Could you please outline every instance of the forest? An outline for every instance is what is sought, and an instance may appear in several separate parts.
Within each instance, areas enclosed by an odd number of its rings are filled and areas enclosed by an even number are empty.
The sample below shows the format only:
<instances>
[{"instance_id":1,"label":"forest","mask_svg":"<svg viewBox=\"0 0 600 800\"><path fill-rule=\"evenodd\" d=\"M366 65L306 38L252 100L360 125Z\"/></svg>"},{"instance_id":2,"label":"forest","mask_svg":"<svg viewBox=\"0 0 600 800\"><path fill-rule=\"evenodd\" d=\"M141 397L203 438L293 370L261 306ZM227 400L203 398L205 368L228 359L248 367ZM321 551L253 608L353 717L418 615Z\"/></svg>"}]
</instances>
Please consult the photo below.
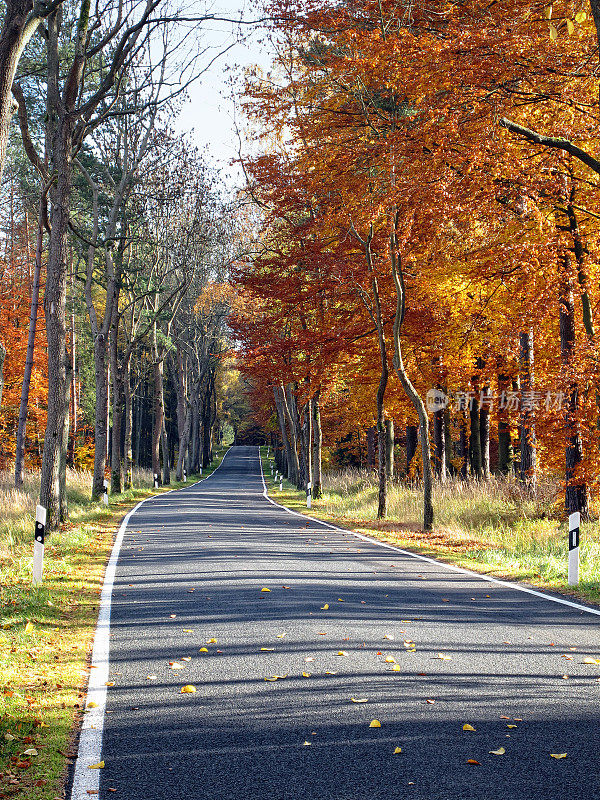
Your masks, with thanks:
<instances>
[{"instance_id":1,"label":"forest","mask_svg":"<svg viewBox=\"0 0 600 800\"><path fill-rule=\"evenodd\" d=\"M599 445L598 326L598 102L600 9L596 2L504 3L284 2L269 5L271 45L276 55L271 72L248 73L244 100L259 154L246 161L247 191L257 206L255 258L236 265L233 276L247 313L235 313L232 324L240 342L242 371L249 376L254 401L278 446L278 465L299 488L311 483L314 498L321 492L322 458L329 467L358 466L378 470L377 518L386 517L388 488L393 477L421 483L423 529L434 527L433 488L449 480L480 483L499 475L534 498L540 484L553 483L552 513L560 519L576 511L587 517L598 494Z\"/></svg>"},{"instance_id":2,"label":"forest","mask_svg":"<svg viewBox=\"0 0 600 800\"><path fill-rule=\"evenodd\" d=\"M67 519L66 469L92 470L92 500L101 498L107 477L115 494L130 486L133 465L149 468L161 485L210 464L214 442L242 427L275 447L278 466L292 483L320 497L323 469L374 469L378 480L377 518L385 518L390 481L416 482L423 490L422 527L434 526L433 487L457 478L469 483L506 475L533 498L540 482L555 481L555 509L589 515L597 495L600 436L597 323L598 305L598 68L600 14L596 2L483 4L360 2L342 3L274 2L259 11L273 58L271 70L248 69L238 90L247 133L237 160L245 181L232 193L174 122L207 60L199 41L204 23L222 17L158 0L113 2L5 0L0 50L1 276L1 464L21 486L25 469L40 469L40 502L48 511L49 529Z\"/></svg>"}]
</instances>

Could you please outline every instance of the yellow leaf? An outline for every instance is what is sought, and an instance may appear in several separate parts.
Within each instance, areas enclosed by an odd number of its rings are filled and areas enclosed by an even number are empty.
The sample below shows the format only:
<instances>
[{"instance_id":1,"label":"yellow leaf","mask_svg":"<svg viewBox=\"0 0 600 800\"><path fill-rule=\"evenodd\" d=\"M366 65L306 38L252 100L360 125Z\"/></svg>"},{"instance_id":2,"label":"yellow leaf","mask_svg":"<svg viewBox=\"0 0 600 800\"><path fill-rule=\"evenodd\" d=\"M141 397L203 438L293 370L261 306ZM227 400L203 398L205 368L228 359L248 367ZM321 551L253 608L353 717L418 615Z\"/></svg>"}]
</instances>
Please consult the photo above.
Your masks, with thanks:
<instances>
[{"instance_id":1,"label":"yellow leaf","mask_svg":"<svg viewBox=\"0 0 600 800\"><path fill-rule=\"evenodd\" d=\"M28 621L24 629L24 630L25 633L29 633L33 631L34 630L34 626L32 622L30 621Z\"/></svg>"},{"instance_id":2,"label":"yellow leaf","mask_svg":"<svg viewBox=\"0 0 600 800\"><path fill-rule=\"evenodd\" d=\"M193 633L193 630L191 629L183 629L183 632L186 633Z\"/></svg>"},{"instance_id":3,"label":"yellow leaf","mask_svg":"<svg viewBox=\"0 0 600 800\"><path fill-rule=\"evenodd\" d=\"M261 647L260 650L263 651L267 652L271 652L275 650L275 648L263 647Z\"/></svg>"},{"instance_id":4,"label":"yellow leaf","mask_svg":"<svg viewBox=\"0 0 600 800\"><path fill-rule=\"evenodd\" d=\"M195 693L197 688L193 685L186 685L184 686L183 686L180 693Z\"/></svg>"},{"instance_id":5,"label":"yellow leaf","mask_svg":"<svg viewBox=\"0 0 600 800\"><path fill-rule=\"evenodd\" d=\"M502 755L506 753L505 748L501 747L496 750L489 751L490 754L498 755Z\"/></svg>"},{"instance_id":6,"label":"yellow leaf","mask_svg":"<svg viewBox=\"0 0 600 800\"><path fill-rule=\"evenodd\" d=\"M271 590L269 588L265 587L264 586L261 590L261 592L270 592Z\"/></svg>"},{"instance_id":7,"label":"yellow leaf","mask_svg":"<svg viewBox=\"0 0 600 800\"><path fill-rule=\"evenodd\" d=\"M375 719L374 719L370 722L369 727L372 728L381 728L381 724L379 720Z\"/></svg>"},{"instance_id":8,"label":"yellow leaf","mask_svg":"<svg viewBox=\"0 0 600 800\"><path fill-rule=\"evenodd\" d=\"M341 650L339 651L338 651L336 655L339 656L348 656L348 653L345 651Z\"/></svg>"},{"instance_id":9,"label":"yellow leaf","mask_svg":"<svg viewBox=\"0 0 600 800\"><path fill-rule=\"evenodd\" d=\"M305 740L303 744L303 746L309 746L313 743L307 740Z\"/></svg>"},{"instance_id":10,"label":"yellow leaf","mask_svg":"<svg viewBox=\"0 0 600 800\"><path fill-rule=\"evenodd\" d=\"M183 665L182 665L177 662L173 662L169 664L169 668L175 670L182 669L184 668Z\"/></svg>"},{"instance_id":11,"label":"yellow leaf","mask_svg":"<svg viewBox=\"0 0 600 800\"><path fill-rule=\"evenodd\" d=\"M87 704L87 708L90 709L97 708L98 706L98 704L93 701L91 701Z\"/></svg>"},{"instance_id":12,"label":"yellow leaf","mask_svg":"<svg viewBox=\"0 0 600 800\"><path fill-rule=\"evenodd\" d=\"M336 671L326 671L325 674L328 675L335 675L339 673Z\"/></svg>"},{"instance_id":13,"label":"yellow leaf","mask_svg":"<svg viewBox=\"0 0 600 800\"><path fill-rule=\"evenodd\" d=\"M328 610L329 608L329 604L325 603L323 607L321 607L321 610Z\"/></svg>"},{"instance_id":14,"label":"yellow leaf","mask_svg":"<svg viewBox=\"0 0 600 800\"><path fill-rule=\"evenodd\" d=\"M508 724L507 727L507 728L512 729L516 729L517 727L517 725Z\"/></svg>"},{"instance_id":15,"label":"yellow leaf","mask_svg":"<svg viewBox=\"0 0 600 800\"><path fill-rule=\"evenodd\" d=\"M471 731L473 732L477 730L471 725L467 723L463 725L463 731Z\"/></svg>"},{"instance_id":16,"label":"yellow leaf","mask_svg":"<svg viewBox=\"0 0 600 800\"><path fill-rule=\"evenodd\" d=\"M92 765L88 766L89 769L103 769L105 765L105 761L101 761L97 763Z\"/></svg>"},{"instance_id":17,"label":"yellow leaf","mask_svg":"<svg viewBox=\"0 0 600 800\"><path fill-rule=\"evenodd\" d=\"M264 680L269 682L273 682L277 680L278 678L275 676L271 677L265 677Z\"/></svg>"},{"instance_id":18,"label":"yellow leaf","mask_svg":"<svg viewBox=\"0 0 600 800\"><path fill-rule=\"evenodd\" d=\"M394 754L398 754L402 752L401 747L396 747L394 751Z\"/></svg>"},{"instance_id":19,"label":"yellow leaf","mask_svg":"<svg viewBox=\"0 0 600 800\"><path fill-rule=\"evenodd\" d=\"M277 635L277 638L280 639L284 638L286 636L286 632L284 632L282 633Z\"/></svg>"},{"instance_id":20,"label":"yellow leaf","mask_svg":"<svg viewBox=\"0 0 600 800\"><path fill-rule=\"evenodd\" d=\"M551 757L557 759L563 759L567 757L567 753L563 753L557 754L550 753Z\"/></svg>"},{"instance_id":21,"label":"yellow leaf","mask_svg":"<svg viewBox=\"0 0 600 800\"><path fill-rule=\"evenodd\" d=\"M551 23L549 23L549 29L550 37L552 41L556 41L558 37L558 32L555 26Z\"/></svg>"},{"instance_id":22,"label":"yellow leaf","mask_svg":"<svg viewBox=\"0 0 600 800\"><path fill-rule=\"evenodd\" d=\"M544 13L546 19L550 20L552 16L552 12L553 10L552 5L550 5L545 8Z\"/></svg>"},{"instance_id":23,"label":"yellow leaf","mask_svg":"<svg viewBox=\"0 0 600 800\"><path fill-rule=\"evenodd\" d=\"M210 644L215 644L217 643L217 639L215 638L211 638L205 641L207 642L205 643Z\"/></svg>"},{"instance_id":24,"label":"yellow leaf","mask_svg":"<svg viewBox=\"0 0 600 800\"><path fill-rule=\"evenodd\" d=\"M199 652L208 652L208 648L207 647L204 647L200 648Z\"/></svg>"},{"instance_id":25,"label":"yellow leaf","mask_svg":"<svg viewBox=\"0 0 600 800\"><path fill-rule=\"evenodd\" d=\"M385 662L388 663L396 663L395 660L396 659L392 656L388 656L385 658Z\"/></svg>"},{"instance_id":26,"label":"yellow leaf","mask_svg":"<svg viewBox=\"0 0 600 800\"><path fill-rule=\"evenodd\" d=\"M351 702L356 703L366 703L368 700L368 698L359 698L351 697Z\"/></svg>"},{"instance_id":27,"label":"yellow leaf","mask_svg":"<svg viewBox=\"0 0 600 800\"><path fill-rule=\"evenodd\" d=\"M311 676L311 674L307 672L303 672L302 675L303 677L307 678Z\"/></svg>"},{"instance_id":28,"label":"yellow leaf","mask_svg":"<svg viewBox=\"0 0 600 800\"><path fill-rule=\"evenodd\" d=\"M438 653L436 657L437 659L444 660L451 660L451 656L443 653Z\"/></svg>"},{"instance_id":29,"label":"yellow leaf","mask_svg":"<svg viewBox=\"0 0 600 800\"><path fill-rule=\"evenodd\" d=\"M191 657L182 657L181 660L187 662L191 661Z\"/></svg>"},{"instance_id":30,"label":"yellow leaf","mask_svg":"<svg viewBox=\"0 0 600 800\"><path fill-rule=\"evenodd\" d=\"M399 664L394 664L393 668L392 666L392 671L401 671L401 668Z\"/></svg>"},{"instance_id":31,"label":"yellow leaf","mask_svg":"<svg viewBox=\"0 0 600 800\"><path fill-rule=\"evenodd\" d=\"M383 637L384 640L394 640L394 636L390 634L385 634Z\"/></svg>"},{"instance_id":32,"label":"yellow leaf","mask_svg":"<svg viewBox=\"0 0 600 800\"><path fill-rule=\"evenodd\" d=\"M587 15L585 11L581 10L575 14L575 19L577 23L582 23L587 19Z\"/></svg>"},{"instance_id":33,"label":"yellow leaf","mask_svg":"<svg viewBox=\"0 0 600 800\"><path fill-rule=\"evenodd\" d=\"M146 678L148 680L156 680L157 678L157 676L155 675L147 675Z\"/></svg>"},{"instance_id":34,"label":"yellow leaf","mask_svg":"<svg viewBox=\"0 0 600 800\"><path fill-rule=\"evenodd\" d=\"M344 602L345 601L341 598L338 598L339 603L340 602Z\"/></svg>"},{"instance_id":35,"label":"yellow leaf","mask_svg":"<svg viewBox=\"0 0 600 800\"><path fill-rule=\"evenodd\" d=\"M572 35L574 31L575 27L573 22L571 20L567 20L566 22L568 35Z\"/></svg>"},{"instance_id":36,"label":"yellow leaf","mask_svg":"<svg viewBox=\"0 0 600 800\"><path fill-rule=\"evenodd\" d=\"M600 664L600 659L596 659L591 657L587 657L583 659L583 663L586 664Z\"/></svg>"},{"instance_id":37,"label":"yellow leaf","mask_svg":"<svg viewBox=\"0 0 600 800\"><path fill-rule=\"evenodd\" d=\"M113 681L109 681L104 684L108 687L111 687L115 685L115 682Z\"/></svg>"}]
</instances>

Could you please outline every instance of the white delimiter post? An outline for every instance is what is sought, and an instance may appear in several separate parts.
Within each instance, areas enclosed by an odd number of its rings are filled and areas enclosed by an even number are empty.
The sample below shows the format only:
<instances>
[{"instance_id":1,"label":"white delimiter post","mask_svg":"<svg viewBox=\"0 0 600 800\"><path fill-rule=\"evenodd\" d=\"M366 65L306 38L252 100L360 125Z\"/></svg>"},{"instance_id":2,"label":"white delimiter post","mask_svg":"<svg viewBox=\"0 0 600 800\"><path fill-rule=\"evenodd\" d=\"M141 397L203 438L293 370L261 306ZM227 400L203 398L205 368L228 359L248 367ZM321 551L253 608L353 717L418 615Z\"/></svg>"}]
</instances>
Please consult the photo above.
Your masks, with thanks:
<instances>
[{"instance_id":1,"label":"white delimiter post","mask_svg":"<svg viewBox=\"0 0 600 800\"><path fill-rule=\"evenodd\" d=\"M33 586L41 585L42 581L43 569L44 545L46 520L46 508L39 505L36 506L36 519L34 539L33 576Z\"/></svg>"},{"instance_id":2,"label":"white delimiter post","mask_svg":"<svg viewBox=\"0 0 600 800\"><path fill-rule=\"evenodd\" d=\"M580 527L580 512L574 512L569 517L569 531L568 554L568 584L573 586L578 584L579 580L579 549Z\"/></svg>"},{"instance_id":3,"label":"white delimiter post","mask_svg":"<svg viewBox=\"0 0 600 800\"><path fill-rule=\"evenodd\" d=\"M312 501L312 493L311 482L308 482L307 485L306 496L307 508L311 509Z\"/></svg>"},{"instance_id":4,"label":"white delimiter post","mask_svg":"<svg viewBox=\"0 0 600 800\"><path fill-rule=\"evenodd\" d=\"M283 477L281 474L279 477L280 486L279 484L279 490L282 491L283 489Z\"/></svg>"},{"instance_id":5,"label":"white delimiter post","mask_svg":"<svg viewBox=\"0 0 600 800\"><path fill-rule=\"evenodd\" d=\"M108 506L108 481L105 479L103 482L103 503Z\"/></svg>"}]
</instances>

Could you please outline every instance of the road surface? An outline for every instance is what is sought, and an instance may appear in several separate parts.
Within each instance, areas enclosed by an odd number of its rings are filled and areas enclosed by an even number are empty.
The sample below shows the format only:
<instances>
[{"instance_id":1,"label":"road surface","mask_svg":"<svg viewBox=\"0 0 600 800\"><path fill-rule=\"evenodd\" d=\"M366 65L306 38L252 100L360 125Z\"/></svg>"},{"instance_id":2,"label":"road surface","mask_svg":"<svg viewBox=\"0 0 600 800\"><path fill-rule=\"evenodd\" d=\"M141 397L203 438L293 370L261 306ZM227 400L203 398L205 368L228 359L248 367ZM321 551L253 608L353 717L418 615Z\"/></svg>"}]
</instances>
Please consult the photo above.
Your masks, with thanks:
<instances>
[{"instance_id":1,"label":"road surface","mask_svg":"<svg viewBox=\"0 0 600 800\"><path fill-rule=\"evenodd\" d=\"M222 466L203 483L146 501L129 520L120 553L112 595L109 684L102 744L99 796L136 800L385 800L503 800L507 798L589 800L600 797L599 665L583 663L586 657L600 658L600 617L385 548L287 512L265 499L257 447L234 447L228 452ZM194 685L195 693L180 693L183 685Z\"/></svg>"}]
</instances>

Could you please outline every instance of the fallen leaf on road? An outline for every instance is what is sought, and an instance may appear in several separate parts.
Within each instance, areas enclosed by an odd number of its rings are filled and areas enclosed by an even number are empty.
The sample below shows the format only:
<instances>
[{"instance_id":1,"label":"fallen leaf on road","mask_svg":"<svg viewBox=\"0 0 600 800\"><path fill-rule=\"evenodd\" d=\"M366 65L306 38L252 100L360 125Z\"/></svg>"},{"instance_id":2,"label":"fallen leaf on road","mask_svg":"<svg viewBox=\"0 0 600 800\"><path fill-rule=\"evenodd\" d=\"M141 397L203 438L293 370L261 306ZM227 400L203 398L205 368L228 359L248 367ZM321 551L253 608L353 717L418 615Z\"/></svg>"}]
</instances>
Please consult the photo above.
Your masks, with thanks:
<instances>
[{"instance_id":1,"label":"fallen leaf on road","mask_svg":"<svg viewBox=\"0 0 600 800\"><path fill-rule=\"evenodd\" d=\"M341 650L336 653L337 656L348 656L348 653L345 651Z\"/></svg>"},{"instance_id":2,"label":"fallen leaf on road","mask_svg":"<svg viewBox=\"0 0 600 800\"><path fill-rule=\"evenodd\" d=\"M193 630L191 629L183 629L183 632L186 633L193 633Z\"/></svg>"},{"instance_id":3,"label":"fallen leaf on road","mask_svg":"<svg viewBox=\"0 0 600 800\"><path fill-rule=\"evenodd\" d=\"M286 632L284 632L277 635L277 638L280 639L284 638L286 636Z\"/></svg>"},{"instance_id":4,"label":"fallen leaf on road","mask_svg":"<svg viewBox=\"0 0 600 800\"><path fill-rule=\"evenodd\" d=\"M183 665L177 662L169 662L169 668L174 670L183 669L184 667Z\"/></svg>"},{"instance_id":5,"label":"fallen leaf on road","mask_svg":"<svg viewBox=\"0 0 600 800\"><path fill-rule=\"evenodd\" d=\"M98 706L97 702L91 701L87 704L87 708L90 709L97 708Z\"/></svg>"},{"instance_id":6,"label":"fallen leaf on road","mask_svg":"<svg viewBox=\"0 0 600 800\"><path fill-rule=\"evenodd\" d=\"M394 636L390 634L384 634L383 639L386 640L394 640Z\"/></svg>"},{"instance_id":7,"label":"fallen leaf on road","mask_svg":"<svg viewBox=\"0 0 600 800\"><path fill-rule=\"evenodd\" d=\"M398 664L394 664L392 667L391 671L397 671L395 672L401 671L401 666Z\"/></svg>"},{"instance_id":8,"label":"fallen leaf on road","mask_svg":"<svg viewBox=\"0 0 600 800\"><path fill-rule=\"evenodd\" d=\"M336 671L326 671L325 674L328 675L335 675L339 673Z\"/></svg>"},{"instance_id":9,"label":"fallen leaf on road","mask_svg":"<svg viewBox=\"0 0 600 800\"><path fill-rule=\"evenodd\" d=\"M261 590L261 592L270 592L271 590L269 588L265 587L264 586Z\"/></svg>"},{"instance_id":10,"label":"fallen leaf on road","mask_svg":"<svg viewBox=\"0 0 600 800\"><path fill-rule=\"evenodd\" d=\"M207 639L206 642L208 644L217 644L217 639L215 638L209 638L211 639Z\"/></svg>"},{"instance_id":11,"label":"fallen leaf on road","mask_svg":"<svg viewBox=\"0 0 600 800\"><path fill-rule=\"evenodd\" d=\"M157 676L155 675L147 675L146 678L148 680L156 680L157 678Z\"/></svg>"},{"instance_id":12,"label":"fallen leaf on road","mask_svg":"<svg viewBox=\"0 0 600 800\"><path fill-rule=\"evenodd\" d=\"M265 651L270 652L275 650L275 648L265 647L261 647L260 649L261 651Z\"/></svg>"},{"instance_id":13,"label":"fallen leaf on road","mask_svg":"<svg viewBox=\"0 0 600 800\"><path fill-rule=\"evenodd\" d=\"M588 657L584 658L582 663L587 664L600 664L600 659L596 659L591 657Z\"/></svg>"},{"instance_id":14,"label":"fallen leaf on road","mask_svg":"<svg viewBox=\"0 0 600 800\"><path fill-rule=\"evenodd\" d=\"M184 686L183 686L180 693L195 693L196 691L196 687L192 685L186 685Z\"/></svg>"},{"instance_id":15,"label":"fallen leaf on road","mask_svg":"<svg viewBox=\"0 0 600 800\"><path fill-rule=\"evenodd\" d=\"M480 762L474 759L467 759L467 762L465 763L472 765L480 765Z\"/></svg>"},{"instance_id":16,"label":"fallen leaf on road","mask_svg":"<svg viewBox=\"0 0 600 800\"><path fill-rule=\"evenodd\" d=\"M311 676L311 673L305 672L304 673L303 671L302 676L307 678Z\"/></svg>"},{"instance_id":17,"label":"fallen leaf on road","mask_svg":"<svg viewBox=\"0 0 600 800\"><path fill-rule=\"evenodd\" d=\"M402 752L401 747L396 747L394 751L394 754L398 754Z\"/></svg>"},{"instance_id":18,"label":"fallen leaf on road","mask_svg":"<svg viewBox=\"0 0 600 800\"><path fill-rule=\"evenodd\" d=\"M513 729L517 728L517 725L508 724L506 728Z\"/></svg>"},{"instance_id":19,"label":"fallen leaf on road","mask_svg":"<svg viewBox=\"0 0 600 800\"><path fill-rule=\"evenodd\" d=\"M110 687L115 685L115 682L113 681L109 681L104 684L108 687Z\"/></svg>"},{"instance_id":20,"label":"fallen leaf on road","mask_svg":"<svg viewBox=\"0 0 600 800\"><path fill-rule=\"evenodd\" d=\"M375 719L374 719L370 722L369 727L372 728L381 728L381 724L379 720Z\"/></svg>"},{"instance_id":21,"label":"fallen leaf on road","mask_svg":"<svg viewBox=\"0 0 600 800\"><path fill-rule=\"evenodd\" d=\"M498 755L502 755L506 753L505 748L501 747L496 750L489 751L490 754Z\"/></svg>"},{"instance_id":22,"label":"fallen leaf on road","mask_svg":"<svg viewBox=\"0 0 600 800\"><path fill-rule=\"evenodd\" d=\"M388 663L396 663L395 660L396 659L392 656L388 656L385 658L385 662Z\"/></svg>"},{"instance_id":23,"label":"fallen leaf on road","mask_svg":"<svg viewBox=\"0 0 600 800\"><path fill-rule=\"evenodd\" d=\"M314 662L314 658L312 657L305 657L304 661L306 662L304 663L309 663Z\"/></svg>"},{"instance_id":24,"label":"fallen leaf on road","mask_svg":"<svg viewBox=\"0 0 600 800\"><path fill-rule=\"evenodd\" d=\"M100 769L104 768L105 764L104 760L97 763L92 765L87 766L90 769Z\"/></svg>"},{"instance_id":25,"label":"fallen leaf on road","mask_svg":"<svg viewBox=\"0 0 600 800\"><path fill-rule=\"evenodd\" d=\"M467 723L463 725L463 731L471 731L473 732L477 730L471 725Z\"/></svg>"},{"instance_id":26,"label":"fallen leaf on road","mask_svg":"<svg viewBox=\"0 0 600 800\"><path fill-rule=\"evenodd\" d=\"M427 698L426 703L430 704L434 704L435 702L435 700L433 699L428 699Z\"/></svg>"},{"instance_id":27,"label":"fallen leaf on road","mask_svg":"<svg viewBox=\"0 0 600 800\"><path fill-rule=\"evenodd\" d=\"M356 703L366 703L368 700L368 698L359 698L351 697L351 702Z\"/></svg>"},{"instance_id":28,"label":"fallen leaf on road","mask_svg":"<svg viewBox=\"0 0 600 800\"><path fill-rule=\"evenodd\" d=\"M551 757L557 759L563 759L567 757L567 753L563 753L557 754L550 753Z\"/></svg>"},{"instance_id":29,"label":"fallen leaf on road","mask_svg":"<svg viewBox=\"0 0 600 800\"><path fill-rule=\"evenodd\" d=\"M182 657L181 660L182 661L188 662L191 661L191 657Z\"/></svg>"},{"instance_id":30,"label":"fallen leaf on road","mask_svg":"<svg viewBox=\"0 0 600 800\"><path fill-rule=\"evenodd\" d=\"M452 657L449 655L443 653L439 653L434 657L441 660L451 660Z\"/></svg>"},{"instance_id":31,"label":"fallen leaf on road","mask_svg":"<svg viewBox=\"0 0 600 800\"><path fill-rule=\"evenodd\" d=\"M328 610L329 608L329 604L326 603L324 606L320 607L322 611L323 610Z\"/></svg>"},{"instance_id":32,"label":"fallen leaf on road","mask_svg":"<svg viewBox=\"0 0 600 800\"><path fill-rule=\"evenodd\" d=\"M303 746L309 746L313 743L307 740L305 740L303 744Z\"/></svg>"},{"instance_id":33,"label":"fallen leaf on road","mask_svg":"<svg viewBox=\"0 0 600 800\"><path fill-rule=\"evenodd\" d=\"M199 649L199 652L209 652L207 647L203 647Z\"/></svg>"}]
</instances>

